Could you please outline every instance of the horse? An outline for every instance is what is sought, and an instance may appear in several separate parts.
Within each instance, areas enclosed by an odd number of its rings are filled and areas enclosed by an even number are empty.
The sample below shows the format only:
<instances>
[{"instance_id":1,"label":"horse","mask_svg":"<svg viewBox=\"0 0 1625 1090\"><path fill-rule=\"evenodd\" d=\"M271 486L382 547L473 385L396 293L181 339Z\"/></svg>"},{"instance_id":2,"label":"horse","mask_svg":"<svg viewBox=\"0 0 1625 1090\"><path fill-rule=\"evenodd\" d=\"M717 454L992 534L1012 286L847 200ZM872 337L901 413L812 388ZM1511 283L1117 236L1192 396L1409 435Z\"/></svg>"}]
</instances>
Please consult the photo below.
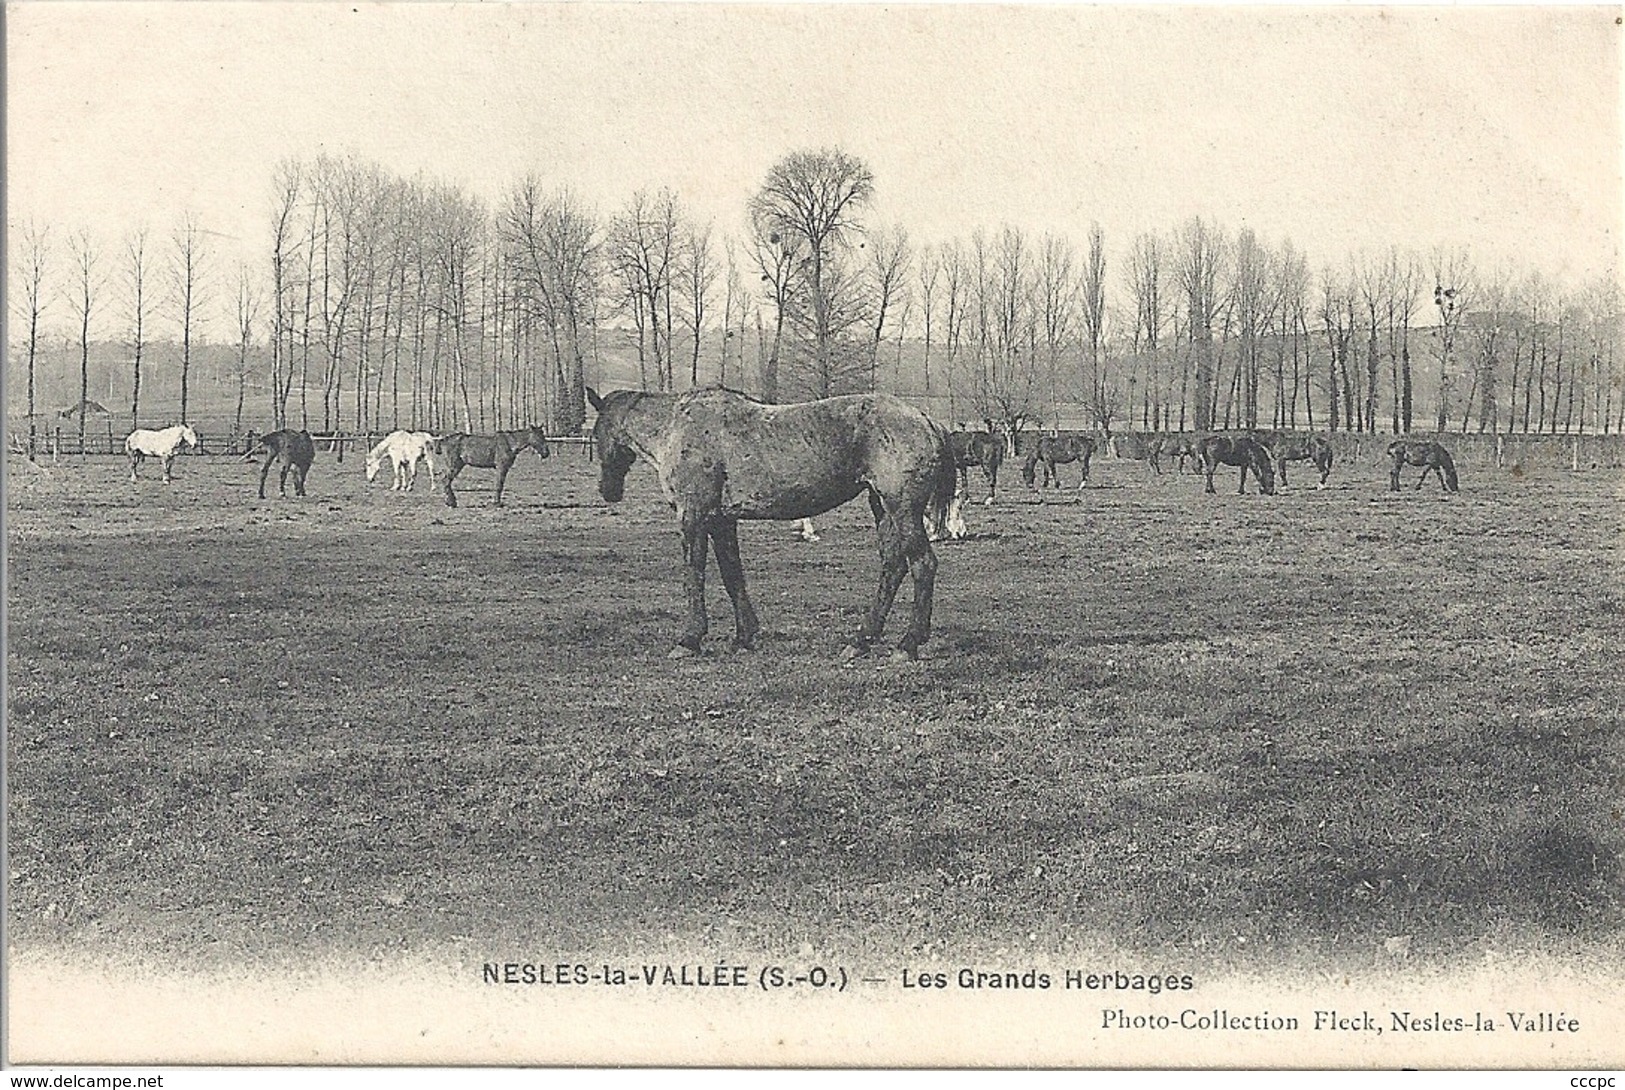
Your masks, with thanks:
<instances>
[{"instance_id":1,"label":"horse","mask_svg":"<svg viewBox=\"0 0 1625 1090\"><path fill-rule=\"evenodd\" d=\"M880 581L861 629L842 653L847 659L865 652L879 637L905 573L913 575L913 612L895 656L914 658L930 633L936 559L927 534L926 520L941 523L958 482L946 432L922 412L887 394L857 394L797 404L770 405L726 388L703 388L676 395L620 390L601 396L589 388L586 397L597 412L592 441L601 467L600 494L610 504L622 500L627 472L639 458L654 467L681 529L689 617L671 658L696 654L707 631L704 590L708 543L715 546L718 567L735 612L735 648L754 648L760 625L746 589L737 534L739 520L797 520L823 514L866 492L876 524L881 556Z\"/></svg>"},{"instance_id":2,"label":"horse","mask_svg":"<svg viewBox=\"0 0 1625 1090\"><path fill-rule=\"evenodd\" d=\"M1205 474L1205 492L1214 493L1213 476L1218 464L1241 467L1238 494L1244 494L1248 470L1252 470L1261 492L1272 496L1276 490L1270 451L1263 443L1249 435L1230 436L1208 434L1198 438L1194 443Z\"/></svg>"},{"instance_id":3,"label":"horse","mask_svg":"<svg viewBox=\"0 0 1625 1090\"><path fill-rule=\"evenodd\" d=\"M1001 435L993 432L977 432L958 430L951 433L949 437L950 446L959 478L959 490L968 495L968 472L970 467L979 466L988 485L988 494L983 501L984 505L992 505L995 499L998 472L1005 455L1005 443Z\"/></svg>"},{"instance_id":4,"label":"horse","mask_svg":"<svg viewBox=\"0 0 1625 1090\"><path fill-rule=\"evenodd\" d=\"M453 488L453 479L466 466L496 470L495 507L503 507L502 496L506 478L520 452L528 448L534 450L539 458L544 459L551 455L544 431L539 426L531 425L523 430L497 432L491 436L456 433L441 438L438 443L441 462L445 468L444 499L447 506L456 508L457 501Z\"/></svg>"},{"instance_id":5,"label":"horse","mask_svg":"<svg viewBox=\"0 0 1625 1090\"><path fill-rule=\"evenodd\" d=\"M1088 480L1090 461L1097 447L1095 440L1085 436L1040 436L1024 459L1021 472L1025 484L1030 488L1036 488L1037 465L1043 463L1043 486L1061 487L1056 466L1075 461L1079 463L1082 473L1079 485L1080 491Z\"/></svg>"},{"instance_id":6,"label":"horse","mask_svg":"<svg viewBox=\"0 0 1625 1090\"><path fill-rule=\"evenodd\" d=\"M1200 460L1195 449L1195 442L1189 434L1177 433L1129 433L1113 437L1111 441L1112 450L1117 457L1146 462L1158 475L1162 475L1161 458L1165 456L1178 458L1178 471L1183 472L1188 459L1197 461L1199 469Z\"/></svg>"},{"instance_id":7,"label":"horse","mask_svg":"<svg viewBox=\"0 0 1625 1090\"><path fill-rule=\"evenodd\" d=\"M1387 449L1387 455L1393 461L1390 477L1390 491L1399 491L1401 470L1405 464L1423 467L1423 472L1417 480L1416 488L1420 489L1430 473L1437 473L1442 489L1452 492L1459 492L1459 482L1451 455L1439 442L1427 440L1399 439L1391 443Z\"/></svg>"},{"instance_id":8,"label":"horse","mask_svg":"<svg viewBox=\"0 0 1625 1090\"><path fill-rule=\"evenodd\" d=\"M171 483L171 466L182 445L188 445L195 450L200 449L200 439L192 427L186 423L158 430L137 429L129 433L125 441L125 451L130 460L130 473L132 482L138 480L137 468L147 456L161 459L163 483Z\"/></svg>"},{"instance_id":9,"label":"horse","mask_svg":"<svg viewBox=\"0 0 1625 1090\"><path fill-rule=\"evenodd\" d=\"M426 462L432 482L439 475L435 453L436 440L429 432L397 430L390 433L366 455L366 477L369 482L375 479L385 457L392 461L394 476L390 490L410 490L414 488L417 474L417 465L420 460Z\"/></svg>"},{"instance_id":10,"label":"horse","mask_svg":"<svg viewBox=\"0 0 1625 1090\"><path fill-rule=\"evenodd\" d=\"M1268 448L1281 486L1287 486L1286 462L1290 461L1305 460L1311 461L1320 471L1320 480L1316 488L1325 488L1333 462L1333 449L1327 437L1314 434L1288 431L1259 432L1254 436Z\"/></svg>"},{"instance_id":11,"label":"horse","mask_svg":"<svg viewBox=\"0 0 1625 1090\"><path fill-rule=\"evenodd\" d=\"M266 480L273 464L281 464L279 491L286 498L286 483L292 471L297 496L306 496L305 480L314 459L314 445L308 431L285 429L267 433L259 438L244 455L243 462L254 461L261 452L266 455L259 481L259 498L264 500Z\"/></svg>"}]
</instances>

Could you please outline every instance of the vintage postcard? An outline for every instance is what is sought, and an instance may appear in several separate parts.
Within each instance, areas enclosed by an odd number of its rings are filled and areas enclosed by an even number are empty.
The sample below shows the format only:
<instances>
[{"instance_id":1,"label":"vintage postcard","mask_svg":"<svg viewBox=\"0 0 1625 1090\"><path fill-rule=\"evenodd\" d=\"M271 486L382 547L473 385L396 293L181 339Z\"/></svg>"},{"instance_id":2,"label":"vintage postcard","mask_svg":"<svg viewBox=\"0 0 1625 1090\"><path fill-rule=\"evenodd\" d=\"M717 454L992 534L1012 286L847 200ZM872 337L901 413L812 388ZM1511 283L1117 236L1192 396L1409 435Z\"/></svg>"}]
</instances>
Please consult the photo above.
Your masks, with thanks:
<instances>
[{"instance_id":1,"label":"vintage postcard","mask_svg":"<svg viewBox=\"0 0 1625 1090\"><path fill-rule=\"evenodd\" d=\"M1422 8L733 4L17 3L6 6L6 1061L12 1065L274 1064L1596 1069L1625 1063L1622 518L1620 19L1616 7Z\"/></svg>"}]
</instances>

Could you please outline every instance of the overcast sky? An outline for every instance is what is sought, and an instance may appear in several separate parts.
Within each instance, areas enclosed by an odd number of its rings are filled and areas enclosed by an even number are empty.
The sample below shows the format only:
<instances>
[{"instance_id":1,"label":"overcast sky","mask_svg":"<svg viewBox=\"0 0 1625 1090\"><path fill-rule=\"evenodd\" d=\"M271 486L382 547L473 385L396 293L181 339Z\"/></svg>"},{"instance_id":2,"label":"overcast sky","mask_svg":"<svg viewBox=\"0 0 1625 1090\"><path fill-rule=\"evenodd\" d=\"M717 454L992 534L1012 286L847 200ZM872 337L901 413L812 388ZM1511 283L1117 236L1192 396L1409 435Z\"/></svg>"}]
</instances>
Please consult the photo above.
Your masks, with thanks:
<instances>
[{"instance_id":1,"label":"overcast sky","mask_svg":"<svg viewBox=\"0 0 1625 1090\"><path fill-rule=\"evenodd\" d=\"M1620 35L1615 8L1300 9L862 6L30 3L7 7L8 218L96 232L111 246L141 222L164 234L189 209L215 232L222 259L267 261L272 169L281 157L354 152L402 175L422 171L494 200L526 170L571 189L607 215L637 188L672 187L689 207L730 232L742 224L744 202L777 157L794 148L835 144L865 159L877 178L876 216L927 242L1006 223L1083 238L1092 220L1103 224L1110 259L1120 260L1133 234L1200 214L1308 249L1314 267L1358 251L1468 243L1480 264L1513 259L1574 281L1617 272L1621 216Z\"/></svg>"}]
</instances>

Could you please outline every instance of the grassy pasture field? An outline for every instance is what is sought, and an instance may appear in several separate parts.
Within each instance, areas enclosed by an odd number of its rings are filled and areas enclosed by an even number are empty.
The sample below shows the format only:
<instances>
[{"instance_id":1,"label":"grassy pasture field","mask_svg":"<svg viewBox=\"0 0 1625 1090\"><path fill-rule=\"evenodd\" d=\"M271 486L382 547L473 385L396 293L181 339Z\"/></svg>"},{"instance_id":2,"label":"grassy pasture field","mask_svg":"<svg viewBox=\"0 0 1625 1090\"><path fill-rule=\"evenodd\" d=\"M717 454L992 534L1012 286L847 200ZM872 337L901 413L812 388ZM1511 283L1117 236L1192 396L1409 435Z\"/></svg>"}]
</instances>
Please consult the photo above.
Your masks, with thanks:
<instances>
[{"instance_id":1,"label":"grassy pasture field","mask_svg":"<svg viewBox=\"0 0 1625 1090\"><path fill-rule=\"evenodd\" d=\"M822 544L802 544L783 523L742 526L742 553L765 631L756 653L727 651L733 621L713 568L711 643L698 659L667 661L683 610L676 525L641 465L616 509L598 500L595 465L573 450L542 463L526 453L508 480L508 507L492 508L490 473L464 471L458 508L364 483L359 460L319 455L305 500L255 499L257 468L225 458L183 457L174 484L132 483L117 459L7 467L9 916L12 949L235 964L440 947L564 956L677 941L698 950L867 947L892 952L1118 950L1239 964L1379 964L1396 953L1441 963L1496 949L1619 950L1622 915L1621 724L1624 699L1620 473L1463 471L1462 493L1388 491L1384 466L1338 465L1327 489L1236 497L1232 470L1212 497L1197 479L1101 458L1089 487L1037 497L1011 478L994 507L971 507L972 539L941 545L934 635L919 663L838 662L877 576L874 535L862 500L820 521Z\"/></svg>"}]
</instances>

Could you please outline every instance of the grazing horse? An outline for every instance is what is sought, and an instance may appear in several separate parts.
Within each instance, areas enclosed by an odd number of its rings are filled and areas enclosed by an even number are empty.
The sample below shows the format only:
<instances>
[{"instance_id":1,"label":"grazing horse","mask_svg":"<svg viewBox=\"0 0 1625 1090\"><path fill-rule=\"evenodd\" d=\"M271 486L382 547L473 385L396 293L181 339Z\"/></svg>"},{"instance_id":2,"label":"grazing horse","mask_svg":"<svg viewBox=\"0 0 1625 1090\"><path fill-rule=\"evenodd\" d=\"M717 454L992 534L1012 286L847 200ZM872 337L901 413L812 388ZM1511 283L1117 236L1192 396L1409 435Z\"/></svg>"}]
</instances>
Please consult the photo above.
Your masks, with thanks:
<instances>
[{"instance_id":1,"label":"grazing horse","mask_svg":"<svg viewBox=\"0 0 1625 1090\"><path fill-rule=\"evenodd\" d=\"M417 465L420 460L426 462L432 482L439 474L435 454L436 439L428 432L397 430L388 435L369 452L366 458L366 477L369 482L375 479L386 456L392 462L394 475L391 490L410 490L414 488L417 474Z\"/></svg>"},{"instance_id":2,"label":"grazing horse","mask_svg":"<svg viewBox=\"0 0 1625 1090\"><path fill-rule=\"evenodd\" d=\"M1158 475L1162 475L1161 458L1165 456L1177 458L1179 471L1183 471L1188 459L1196 461L1199 469L1200 458L1197 453L1194 439L1186 433L1125 433L1112 438L1111 447L1116 457L1146 462Z\"/></svg>"},{"instance_id":3,"label":"grazing horse","mask_svg":"<svg viewBox=\"0 0 1625 1090\"><path fill-rule=\"evenodd\" d=\"M1275 491L1274 474L1269 449L1252 436L1203 435L1196 440L1196 449L1205 473L1205 492L1214 493L1213 476L1218 465L1222 464L1241 467L1238 494L1244 494L1248 470L1252 470L1261 492L1272 496Z\"/></svg>"},{"instance_id":4,"label":"grazing horse","mask_svg":"<svg viewBox=\"0 0 1625 1090\"><path fill-rule=\"evenodd\" d=\"M1333 462L1333 449L1327 437L1315 434L1287 431L1257 432L1255 437L1269 449L1280 486L1287 486L1286 462L1290 461L1309 460L1320 470L1320 479L1317 488L1325 488Z\"/></svg>"},{"instance_id":5,"label":"grazing horse","mask_svg":"<svg viewBox=\"0 0 1625 1090\"><path fill-rule=\"evenodd\" d=\"M305 480L314 459L314 445L308 431L285 429L268 433L258 439L245 455L243 461L255 461L260 454L266 454L259 482L259 498L264 500L266 480L273 465L280 464L279 491L286 498L286 484L291 471L294 477L296 496L306 496Z\"/></svg>"},{"instance_id":6,"label":"grazing horse","mask_svg":"<svg viewBox=\"0 0 1625 1090\"><path fill-rule=\"evenodd\" d=\"M1451 455L1439 442L1426 440L1399 439L1391 443L1387 449L1388 457L1393 461L1390 477L1390 491L1399 491L1401 470L1405 464L1423 467L1423 472L1417 480L1416 488L1420 489L1430 473L1437 473L1442 489L1452 492L1459 492L1459 482Z\"/></svg>"},{"instance_id":7,"label":"grazing horse","mask_svg":"<svg viewBox=\"0 0 1625 1090\"><path fill-rule=\"evenodd\" d=\"M495 506L502 507L502 496L506 477L521 451L528 448L534 450L540 459L549 458L550 452L543 430L539 426L531 425L523 430L498 432L490 436L456 433L443 437L438 444L441 461L445 468L444 499L447 506L456 507L457 501L453 488L453 479L466 466L496 469Z\"/></svg>"},{"instance_id":8,"label":"grazing horse","mask_svg":"<svg viewBox=\"0 0 1625 1090\"><path fill-rule=\"evenodd\" d=\"M182 424L158 430L137 429L129 433L125 441L125 450L130 460L130 473L132 482L138 479L137 468L147 456L161 459L163 483L171 483L171 466L182 445L188 445L196 451L200 446L200 439L190 425Z\"/></svg>"},{"instance_id":9,"label":"grazing horse","mask_svg":"<svg viewBox=\"0 0 1625 1090\"><path fill-rule=\"evenodd\" d=\"M988 485L988 493L983 505L992 505L996 494L997 476L1005 455L1005 443L1003 437L993 432L976 432L960 430L951 433L949 437L950 448L959 477L959 490L968 496L968 471L970 466L979 466Z\"/></svg>"},{"instance_id":10,"label":"grazing horse","mask_svg":"<svg viewBox=\"0 0 1625 1090\"><path fill-rule=\"evenodd\" d=\"M913 574L913 614L897 653L912 658L929 636L936 560L927 535L926 520L941 521L957 483L946 433L923 413L886 394L851 395L798 404L770 405L728 389L704 388L681 394L655 394L621 390L602 397L589 388L586 395L598 414L592 436L601 467L600 494L611 504L623 498L626 473L639 458L653 466L681 527L689 618L672 658L697 652L707 631L704 591L708 544L716 547L717 563L736 616L735 647L753 648L760 625L746 590L737 534L739 520L794 520L820 515L866 492L876 522L882 563L878 587L863 625L844 654L859 655L878 639L904 574Z\"/></svg>"},{"instance_id":11,"label":"grazing horse","mask_svg":"<svg viewBox=\"0 0 1625 1090\"><path fill-rule=\"evenodd\" d=\"M1043 463L1043 485L1060 488L1057 465L1077 461L1082 471L1079 489L1083 488L1088 479L1091 458L1098 447L1095 440L1085 436L1041 436L1035 443L1024 459L1021 471L1024 482L1030 488L1036 488L1036 469L1039 463Z\"/></svg>"}]
</instances>

